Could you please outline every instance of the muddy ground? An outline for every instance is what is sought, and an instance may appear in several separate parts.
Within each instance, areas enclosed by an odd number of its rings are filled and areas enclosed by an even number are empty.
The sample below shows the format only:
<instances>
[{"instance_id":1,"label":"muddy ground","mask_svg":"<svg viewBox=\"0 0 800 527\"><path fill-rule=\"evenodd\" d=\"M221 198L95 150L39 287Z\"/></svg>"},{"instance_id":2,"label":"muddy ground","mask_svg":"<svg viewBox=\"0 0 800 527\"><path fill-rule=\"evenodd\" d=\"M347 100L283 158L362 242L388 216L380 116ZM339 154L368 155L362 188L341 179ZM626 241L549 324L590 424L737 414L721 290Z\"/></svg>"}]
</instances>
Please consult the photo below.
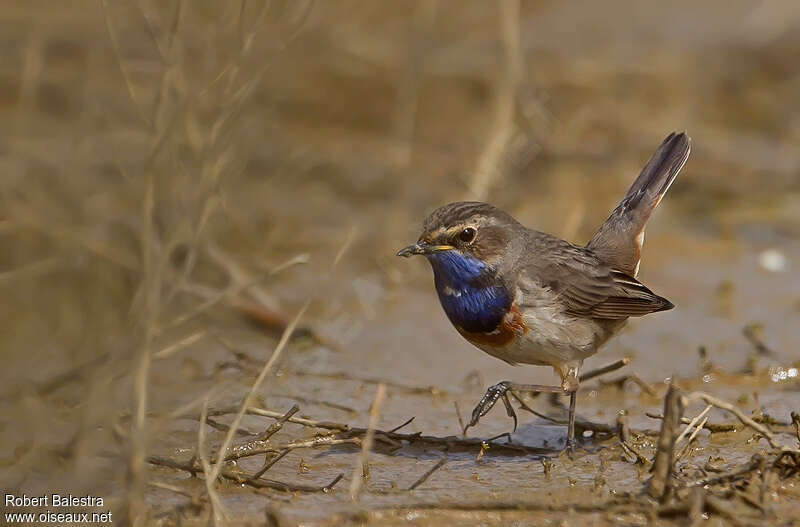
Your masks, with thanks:
<instances>
[{"instance_id":1,"label":"muddy ground","mask_svg":"<svg viewBox=\"0 0 800 527\"><path fill-rule=\"evenodd\" d=\"M65 493L102 496L119 524L247 524L313 525L694 524L791 525L800 514L796 457L780 457L779 448L799 448L791 411L800 411L800 279L800 114L799 11L795 2L672 2L662 5L617 1L597 4L419 2L216 3L97 2L8 4L1 7L0 126L0 310L2 487L13 494ZM577 402L583 441L574 456L549 454L564 438L562 402L545 396L524 399L540 416L520 410L516 434L487 441L513 428L501 405L462 438L458 412L466 418L486 387L501 380L548 384L556 381L550 369L506 365L469 346L450 326L436 300L427 263L395 258L395 251L416 239L423 217L440 203L483 198L509 211L525 224L583 244L608 214L664 135L684 129L694 138L692 156L649 225L639 279L678 307L637 320L584 366L586 371L629 357L629 365L583 383ZM716 408L707 413L706 427L678 445L672 491L660 501L647 495L669 379L687 395L702 390L732 404L773 438ZM300 410L266 441L251 443L277 420L263 415L245 415L230 443L264 450L225 465L219 480L206 486L201 462L214 462L236 413L263 371L249 406L281 416L297 404ZM361 452L372 407L376 432L363 479ZM683 412L691 420L707 406L696 399ZM243 481L282 454L257 481ZM353 474L363 485L353 500ZM199 431L204 406L211 421ZM302 311L296 331L285 331ZM373 406L380 385L386 396Z\"/></svg>"}]
</instances>

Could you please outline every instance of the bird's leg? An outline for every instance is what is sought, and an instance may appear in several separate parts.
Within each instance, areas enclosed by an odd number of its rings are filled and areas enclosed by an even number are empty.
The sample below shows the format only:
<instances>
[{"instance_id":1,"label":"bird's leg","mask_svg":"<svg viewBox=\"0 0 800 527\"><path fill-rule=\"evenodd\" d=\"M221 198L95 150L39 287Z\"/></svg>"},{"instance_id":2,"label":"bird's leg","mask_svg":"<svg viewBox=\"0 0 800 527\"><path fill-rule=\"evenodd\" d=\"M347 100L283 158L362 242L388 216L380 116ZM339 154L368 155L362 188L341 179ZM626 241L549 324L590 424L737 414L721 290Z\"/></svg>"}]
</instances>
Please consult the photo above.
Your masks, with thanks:
<instances>
[{"instance_id":1,"label":"bird's leg","mask_svg":"<svg viewBox=\"0 0 800 527\"><path fill-rule=\"evenodd\" d=\"M568 418L568 431L567 440L564 448L571 452L573 452L575 448L574 432L575 424L575 414L577 389L570 392L570 400Z\"/></svg>"},{"instance_id":2,"label":"bird's leg","mask_svg":"<svg viewBox=\"0 0 800 527\"><path fill-rule=\"evenodd\" d=\"M580 365L571 365L566 368L566 372L562 373L562 383L561 388L570 395L570 401L568 413L568 431L566 443L564 448L571 453L574 452L575 446L574 434L575 422L576 396L580 380L578 372Z\"/></svg>"},{"instance_id":3,"label":"bird's leg","mask_svg":"<svg viewBox=\"0 0 800 527\"><path fill-rule=\"evenodd\" d=\"M506 408L508 416L514 418L514 430L516 430L517 420L516 414L513 409L507 395L509 391L534 393L539 392L563 394L564 395L573 395L571 402L572 414L572 421L574 427L574 392L568 391L561 387L553 386L529 384L520 384L507 381L503 381L489 388L474 409L470 421L464 428L464 434L471 427L476 425L481 417L485 415L491 410L498 400L502 399Z\"/></svg>"}]
</instances>

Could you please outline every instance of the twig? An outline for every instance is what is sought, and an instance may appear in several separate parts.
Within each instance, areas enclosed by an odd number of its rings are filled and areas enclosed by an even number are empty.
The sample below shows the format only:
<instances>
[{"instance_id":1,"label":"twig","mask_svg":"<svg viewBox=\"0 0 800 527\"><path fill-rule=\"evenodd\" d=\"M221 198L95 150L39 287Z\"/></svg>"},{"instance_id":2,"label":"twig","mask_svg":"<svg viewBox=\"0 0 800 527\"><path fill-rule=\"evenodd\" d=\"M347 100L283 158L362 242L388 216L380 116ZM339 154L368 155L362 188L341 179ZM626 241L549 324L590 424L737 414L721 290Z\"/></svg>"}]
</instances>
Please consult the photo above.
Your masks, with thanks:
<instances>
[{"instance_id":1,"label":"twig","mask_svg":"<svg viewBox=\"0 0 800 527\"><path fill-rule=\"evenodd\" d=\"M718 424L706 422L702 427L713 433L734 432L738 430L738 425L733 423L720 423ZM645 412L645 416L655 419L662 420L664 415L650 412ZM682 417L680 421L683 424L688 424L691 422L689 418Z\"/></svg>"},{"instance_id":2,"label":"twig","mask_svg":"<svg viewBox=\"0 0 800 527\"><path fill-rule=\"evenodd\" d=\"M348 424L329 421L319 421L310 419L295 417L290 417L287 421L291 423L298 424L303 426L333 430L344 431L348 431L352 428ZM280 419L284 414L284 412L278 412L252 406L247 409L246 413L252 415L256 415L269 418ZM233 408L228 408L210 411L208 415L215 416L230 414L238 411Z\"/></svg>"},{"instance_id":3,"label":"twig","mask_svg":"<svg viewBox=\"0 0 800 527\"><path fill-rule=\"evenodd\" d=\"M313 448L325 446L332 446L346 444L354 444L361 447L361 440L357 437L339 437L335 435L322 435L313 438L295 441L282 445L273 445L268 441L258 440L254 440L230 447L225 456L225 461L231 461L263 454L267 454L278 453L285 449L292 450L302 448Z\"/></svg>"},{"instance_id":4,"label":"twig","mask_svg":"<svg viewBox=\"0 0 800 527\"><path fill-rule=\"evenodd\" d=\"M408 490L414 490L426 481L432 474L443 466L444 466L447 461L447 457L445 456L440 459L435 465L428 470L410 486Z\"/></svg>"},{"instance_id":5,"label":"twig","mask_svg":"<svg viewBox=\"0 0 800 527\"><path fill-rule=\"evenodd\" d=\"M661 429L657 444L657 449L653 469L653 475L648 484L648 494L653 498L665 501L669 494L674 466L674 449L676 433L684 407L683 398L680 391L675 384L674 377L665 396L664 413Z\"/></svg>"},{"instance_id":6,"label":"twig","mask_svg":"<svg viewBox=\"0 0 800 527\"><path fill-rule=\"evenodd\" d=\"M745 425L753 429L767 439L770 445L774 448L780 448L780 446L775 440L774 436L771 431L744 414L741 410L729 403L703 392L693 392L688 397L690 401L698 399L702 400L709 404L726 411L732 414L740 420Z\"/></svg>"},{"instance_id":7,"label":"twig","mask_svg":"<svg viewBox=\"0 0 800 527\"><path fill-rule=\"evenodd\" d=\"M267 430L262 434L258 435L256 439L264 441L268 440L270 437L282 429L284 424L295 414L300 410L299 406L295 404L282 416L269 426Z\"/></svg>"},{"instance_id":8,"label":"twig","mask_svg":"<svg viewBox=\"0 0 800 527\"><path fill-rule=\"evenodd\" d=\"M278 454L265 463L261 469L251 476L250 480L254 480L258 479L280 460L292 450L287 448Z\"/></svg>"},{"instance_id":9,"label":"twig","mask_svg":"<svg viewBox=\"0 0 800 527\"><path fill-rule=\"evenodd\" d=\"M528 511L551 512L573 511L582 513L615 511L619 508L626 510L652 510L652 504L640 499L625 496L608 498L588 498L576 501L545 499L534 501L512 500L460 501L429 501L380 507L375 511L418 511L433 510L438 512L451 511L465 511L469 512L482 511ZM333 523L339 524L347 523L347 518L338 515ZM364 523L363 514L359 514L359 520Z\"/></svg>"},{"instance_id":10,"label":"twig","mask_svg":"<svg viewBox=\"0 0 800 527\"><path fill-rule=\"evenodd\" d=\"M401 424L391 429L388 433L393 433L403 428L412 422L416 418L412 416L412 417L407 420Z\"/></svg>"},{"instance_id":11,"label":"twig","mask_svg":"<svg viewBox=\"0 0 800 527\"><path fill-rule=\"evenodd\" d=\"M364 478L368 477L369 472L368 463L369 452L372 447L375 431L386 392L386 388L384 384L379 384L371 407L368 427L362 444L361 453L353 471L350 489L350 497L354 502L358 502L363 483Z\"/></svg>"},{"instance_id":12,"label":"twig","mask_svg":"<svg viewBox=\"0 0 800 527\"><path fill-rule=\"evenodd\" d=\"M762 329L760 325L756 324L748 324L741 330L746 339L752 344L759 355L770 356L776 356L776 353L765 344L759 334Z\"/></svg>"},{"instance_id":13,"label":"twig","mask_svg":"<svg viewBox=\"0 0 800 527\"><path fill-rule=\"evenodd\" d=\"M680 460L689 450L690 446L692 442L698 434L703 428L703 426L707 421L709 417L706 416L694 430L688 439L687 443L681 450L676 457L676 460Z\"/></svg>"},{"instance_id":14,"label":"twig","mask_svg":"<svg viewBox=\"0 0 800 527\"><path fill-rule=\"evenodd\" d=\"M649 395L653 397L657 396L656 390L648 383L642 379L635 373L628 374L628 379L635 383L640 389Z\"/></svg>"},{"instance_id":15,"label":"twig","mask_svg":"<svg viewBox=\"0 0 800 527\"><path fill-rule=\"evenodd\" d=\"M637 385L644 392L653 397L658 395L655 389L648 383L642 379L635 373L631 373L615 379L607 381L599 381L604 386L613 385L621 389L623 385L626 381L630 381Z\"/></svg>"},{"instance_id":16,"label":"twig","mask_svg":"<svg viewBox=\"0 0 800 527\"><path fill-rule=\"evenodd\" d=\"M678 437L675 442L675 446L681 443L685 437L689 434L690 430L701 420L706 416L713 406L709 404L704 410L690 421ZM703 428L701 424L699 428ZM702 422L705 423L705 421Z\"/></svg>"},{"instance_id":17,"label":"twig","mask_svg":"<svg viewBox=\"0 0 800 527\"><path fill-rule=\"evenodd\" d=\"M648 466L651 462L634 447L628 441L620 439L620 444L623 450L635 459L635 463L643 466Z\"/></svg>"},{"instance_id":18,"label":"twig","mask_svg":"<svg viewBox=\"0 0 800 527\"><path fill-rule=\"evenodd\" d=\"M610 372L615 371L629 364L631 359L626 357L608 365L592 370L580 375L579 380L581 383Z\"/></svg>"},{"instance_id":19,"label":"twig","mask_svg":"<svg viewBox=\"0 0 800 527\"><path fill-rule=\"evenodd\" d=\"M630 363L630 358L623 358L611 364L592 370L580 376L579 382L583 382L616 370L621 368ZM535 410L522 400L516 392L510 390L509 394L517 401L521 408L538 417L557 424L565 424L567 423L546 415ZM584 429L602 433L613 433L612 429L606 425L591 422L583 420L579 423L583 425ZM550 400L553 405L558 406L566 410L565 406L560 401L559 394L551 394ZM531 395L536 398L541 392L532 392Z\"/></svg>"},{"instance_id":20,"label":"twig","mask_svg":"<svg viewBox=\"0 0 800 527\"><path fill-rule=\"evenodd\" d=\"M622 410L618 412L617 419L617 427L618 433L620 440L624 442L629 441L631 436L631 432L629 426L627 411Z\"/></svg>"},{"instance_id":21,"label":"twig","mask_svg":"<svg viewBox=\"0 0 800 527\"><path fill-rule=\"evenodd\" d=\"M635 463L644 466L650 464L650 461L637 450L634 446L630 444L631 434L628 422L628 417L626 412L620 411L617 418L617 431L622 449L629 455L635 459Z\"/></svg>"},{"instance_id":22,"label":"twig","mask_svg":"<svg viewBox=\"0 0 800 527\"><path fill-rule=\"evenodd\" d=\"M292 408L285 413L282 417L268 427L266 431L258 436L253 442L263 444L267 442L271 437L281 429L286 421L299 411L299 406L295 404ZM258 479L270 468L292 450L292 448L285 448L280 453L270 458L268 457L271 452L267 452L263 467L257 473L252 476L252 479ZM226 460L230 459L226 455Z\"/></svg>"},{"instance_id":23,"label":"twig","mask_svg":"<svg viewBox=\"0 0 800 527\"><path fill-rule=\"evenodd\" d=\"M290 492L329 492L342 478L344 474L340 474L328 484L324 486L312 486L308 485L287 483L275 480L261 479L250 479L253 477L241 472L237 472L227 469L220 470L220 476L227 479L256 488L267 488ZM185 471L191 474L199 473L203 473L202 467L196 464L178 461L173 459L155 456L150 456L146 461L153 465L176 469Z\"/></svg>"},{"instance_id":24,"label":"twig","mask_svg":"<svg viewBox=\"0 0 800 527\"><path fill-rule=\"evenodd\" d=\"M763 456L755 453L747 465L736 470L700 479L690 482L684 483L682 487L698 487L712 486L721 483L739 479L744 476L748 475L754 470L761 466L764 460Z\"/></svg>"}]
</instances>

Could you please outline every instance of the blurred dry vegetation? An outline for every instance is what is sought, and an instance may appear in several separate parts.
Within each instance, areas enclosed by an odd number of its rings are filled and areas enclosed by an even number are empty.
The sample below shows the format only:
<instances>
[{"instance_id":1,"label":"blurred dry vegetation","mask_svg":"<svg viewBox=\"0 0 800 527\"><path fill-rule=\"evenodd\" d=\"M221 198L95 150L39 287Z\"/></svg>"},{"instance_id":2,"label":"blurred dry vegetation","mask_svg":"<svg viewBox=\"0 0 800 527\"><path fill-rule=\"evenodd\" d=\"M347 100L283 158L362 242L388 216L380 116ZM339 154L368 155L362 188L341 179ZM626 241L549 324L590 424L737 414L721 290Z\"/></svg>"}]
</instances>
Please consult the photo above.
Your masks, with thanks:
<instances>
[{"instance_id":1,"label":"blurred dry vegetation","mask_svg":"<svg viewBox=\"0 0 800 527\"><path fill-rule=\"evenodd\" d=\"M692 158L654 221L660 234L648 235L647 259L657 283L680 306L707 292L703 305L738 324L756 317L796 325L800 289L791 271L764 285L733 263L722 273L694 268L734 261L776 246L790 262L800 255L800 68L800 9L796 2L576 2L336 1L108 1L6 3L0 9L0 241L0 350L3 367L0 427L4 488L27 492L62 491L107 496L115 510L143 519L165 499L149 497L146 456L161 448L197 444L197 423L189 420L176 427L175 416L196 414L213 386L212 405L239 404L254 378L220 373L238 349L266 361L281 332L307 299L312 299L300 339L291 339L287 350L310 350L300 367L331 363L333 372L353 368L402 383L414 377L414 359L387 373L404 344L380 341L413 333L421 318L402 319L414 306L380 316L413 289L428 292L428 269L394 261L394 251L416 238L422 217L439 204L463 198L489 199L533 227L585 242L665 134L685 128L695 140ZM374 391L348 391L345 403L365 410ZM797 344L788 328L777 337L788 363ZM446 369L444 358L420 374L424 386ZM429 297L430 324L447 327ZM381 325L367 342L358 338L371 324ZM678 255L685 271L670 271L670 260ZM744 311L730 313L728 293ZM261 326L248 324L242 314L257 318ZM397 407L398 416L419 411ZM676 332L687 321L673 318Z\"/></svg>"}]
</instances>

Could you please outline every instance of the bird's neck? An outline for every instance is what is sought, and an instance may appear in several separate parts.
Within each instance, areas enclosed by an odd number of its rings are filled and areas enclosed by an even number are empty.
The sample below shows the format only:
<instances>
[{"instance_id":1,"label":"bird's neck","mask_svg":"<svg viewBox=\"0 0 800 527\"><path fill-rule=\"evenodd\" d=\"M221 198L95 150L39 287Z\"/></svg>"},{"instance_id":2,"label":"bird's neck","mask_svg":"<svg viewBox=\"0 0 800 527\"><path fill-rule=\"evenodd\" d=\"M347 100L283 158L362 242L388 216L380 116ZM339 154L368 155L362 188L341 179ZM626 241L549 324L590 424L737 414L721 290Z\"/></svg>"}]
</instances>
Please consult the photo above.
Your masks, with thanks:
<instances>
[{"instance_id":1,"label":"bird's neck","mask_svg":"<svg viewBox=\"0 0 800 527\"><path fill-rule=\"evenodd\" d=\"M499 325L510 308L513 298L494 270L484 262L473 256L454 251L443 251L432 254L429 258L434 274L436 288L443 308L451 322L456 326L467 332L481 333L494 331Z\"/></svg>"}]
</instances>

